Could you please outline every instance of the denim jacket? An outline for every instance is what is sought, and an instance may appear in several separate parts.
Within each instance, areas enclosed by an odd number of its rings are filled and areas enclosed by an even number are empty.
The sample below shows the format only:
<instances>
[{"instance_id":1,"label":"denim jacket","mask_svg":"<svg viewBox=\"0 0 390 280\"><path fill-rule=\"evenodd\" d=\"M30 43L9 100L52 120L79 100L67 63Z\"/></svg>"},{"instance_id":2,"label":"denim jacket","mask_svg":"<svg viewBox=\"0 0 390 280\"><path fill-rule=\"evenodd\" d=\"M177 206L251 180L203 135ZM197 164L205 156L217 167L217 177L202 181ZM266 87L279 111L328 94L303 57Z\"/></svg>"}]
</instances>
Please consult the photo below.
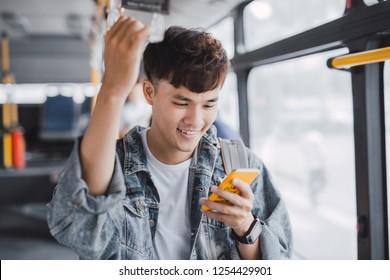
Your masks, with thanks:
<instances>
[{"instance_id":1,"label":"denim jacket","mask_svg":"<svg viewBox=\"0 0 390 280\"><path fill-rule=\"evenodd\" d=\"M82 178L79 151L80 140L76 141L74 148L56 187L52 199L48 205L48 224L52 235L61 243L75 250L82 259L158 259L153 243L159 212L159 195L150 174L140 134L144 128L135 127L117 142L117 154L113 176L105 195L93 196L88 193L88 187ZM190 259L241 259L234 240L230 234L232 229L223 223L209 218L200 211L199 198L208 196L211 185L218 185L219 178L225 176L219 145L216 135L216 129L212 126L201 139L194 153L189 170L188 186L191 229L191 250ZM274 187L266 166L247 148L249 167L261 169L261 173L251 185L254 196L252 213L262 221L262 231L260 237L262 259L281 259L290 258L292 253L292 240L290 223L287 211L278 191Z\"/></svg>"}]
</instances>

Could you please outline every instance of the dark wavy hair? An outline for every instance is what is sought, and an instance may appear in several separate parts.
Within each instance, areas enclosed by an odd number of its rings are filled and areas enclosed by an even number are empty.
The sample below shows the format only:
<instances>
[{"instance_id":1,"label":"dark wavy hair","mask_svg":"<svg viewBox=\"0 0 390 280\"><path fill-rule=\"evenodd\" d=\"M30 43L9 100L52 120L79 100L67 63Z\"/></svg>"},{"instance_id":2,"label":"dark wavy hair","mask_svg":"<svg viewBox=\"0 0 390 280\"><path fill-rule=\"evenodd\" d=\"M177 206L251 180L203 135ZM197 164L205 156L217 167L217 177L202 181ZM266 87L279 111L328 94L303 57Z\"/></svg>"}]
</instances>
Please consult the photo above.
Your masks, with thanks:
<instances>
[{"instance_id":1,"label":"dark wavy hair","mask_svg":"<svg viewBox=\"0 0 390 280\"><path fill-rule=\"evenodd\" d=\"M158 81L162 79L167 81L173 86L177 88L183 86L193 92L200 93L215 89L223 84L229 69L229 61L225 50L222 46L221 42L213 37L203 29L199 28L195 29L187 29L176 26L172 26L165 31L164 41L157 43L149 43L145 49L143 57L144 69L147 79L151 81L156 88L158 85Z\"/></svg>"}]
</instances>

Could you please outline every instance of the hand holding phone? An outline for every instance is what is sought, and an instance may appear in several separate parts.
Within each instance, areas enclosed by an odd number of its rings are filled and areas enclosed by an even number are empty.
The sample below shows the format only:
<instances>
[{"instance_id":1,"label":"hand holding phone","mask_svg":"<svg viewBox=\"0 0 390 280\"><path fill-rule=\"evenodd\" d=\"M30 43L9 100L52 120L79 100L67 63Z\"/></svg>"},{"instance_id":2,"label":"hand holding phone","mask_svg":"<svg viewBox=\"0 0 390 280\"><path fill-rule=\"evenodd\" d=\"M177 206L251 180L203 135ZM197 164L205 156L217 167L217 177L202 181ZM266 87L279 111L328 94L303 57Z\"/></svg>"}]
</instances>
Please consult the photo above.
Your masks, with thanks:
<instances>
[{"instance_id":1,"label":"hand holding phone","mask_svg":"<svg viewBox=\"0 0 390 280\"><path fill-rule=\"evenodd\" d=\"M243 181L248 184L251 184L254 179L259 175L260 171L259 169L247 168L243 169L237 169L231 172L222 182L219 186L221 189L229 191L233 193L240 194L240 190L237 188L232 184L232 179L237 178ZM224 198L214 193L209 197L209 200L219 203L229 204L231 203ZM203 204L202 209L205 211L212 210Z\"/></svg>"}]
</instances>

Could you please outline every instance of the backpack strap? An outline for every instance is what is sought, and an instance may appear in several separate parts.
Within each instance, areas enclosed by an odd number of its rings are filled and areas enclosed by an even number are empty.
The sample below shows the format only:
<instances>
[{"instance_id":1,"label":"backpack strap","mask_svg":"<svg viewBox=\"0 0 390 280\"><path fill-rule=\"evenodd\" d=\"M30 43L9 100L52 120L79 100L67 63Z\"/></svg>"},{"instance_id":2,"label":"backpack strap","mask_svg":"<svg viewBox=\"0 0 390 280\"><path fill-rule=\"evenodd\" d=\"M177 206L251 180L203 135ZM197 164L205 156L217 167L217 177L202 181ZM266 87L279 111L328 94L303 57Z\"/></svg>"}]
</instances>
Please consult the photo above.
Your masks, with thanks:
<instances>
[{"instance_id":1,"label":"backpack strap","mask_svg":"<svg viewBox=\"0 0 390 280\"><path fill-rule=\"evenodd\" d=\"M221 154L223 162L225 173L228 174L232 171L241 168L248 168L248 159L246 153L245 146L241 139L234 139L234 140L218 138L221 148Z\"/></svg>"}]
</instances>

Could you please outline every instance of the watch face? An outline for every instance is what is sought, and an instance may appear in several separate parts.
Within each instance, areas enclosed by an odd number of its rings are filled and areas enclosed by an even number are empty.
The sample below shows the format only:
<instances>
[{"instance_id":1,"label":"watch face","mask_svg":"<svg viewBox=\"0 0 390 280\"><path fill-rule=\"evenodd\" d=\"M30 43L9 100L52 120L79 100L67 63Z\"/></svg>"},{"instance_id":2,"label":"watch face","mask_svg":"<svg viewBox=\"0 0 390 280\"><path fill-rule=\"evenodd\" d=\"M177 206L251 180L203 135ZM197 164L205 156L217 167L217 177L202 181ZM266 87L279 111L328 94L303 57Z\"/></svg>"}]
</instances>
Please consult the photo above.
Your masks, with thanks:
<instances>
[{"instance_id":1,"label":"watch face","mask_svg":"<svg viewBox=\"0 0 390 280\"><path fill-rule=\"evenodd\" d=\"M259 219L255 217L255 219L252 223L246 235L241 237L236 235L234 231L232 229L231 234L232 238L236 240L238 242L244 244L254 244L260 235L262 230L262 228L261 223Z\"/></svg>"}]
</instances>

